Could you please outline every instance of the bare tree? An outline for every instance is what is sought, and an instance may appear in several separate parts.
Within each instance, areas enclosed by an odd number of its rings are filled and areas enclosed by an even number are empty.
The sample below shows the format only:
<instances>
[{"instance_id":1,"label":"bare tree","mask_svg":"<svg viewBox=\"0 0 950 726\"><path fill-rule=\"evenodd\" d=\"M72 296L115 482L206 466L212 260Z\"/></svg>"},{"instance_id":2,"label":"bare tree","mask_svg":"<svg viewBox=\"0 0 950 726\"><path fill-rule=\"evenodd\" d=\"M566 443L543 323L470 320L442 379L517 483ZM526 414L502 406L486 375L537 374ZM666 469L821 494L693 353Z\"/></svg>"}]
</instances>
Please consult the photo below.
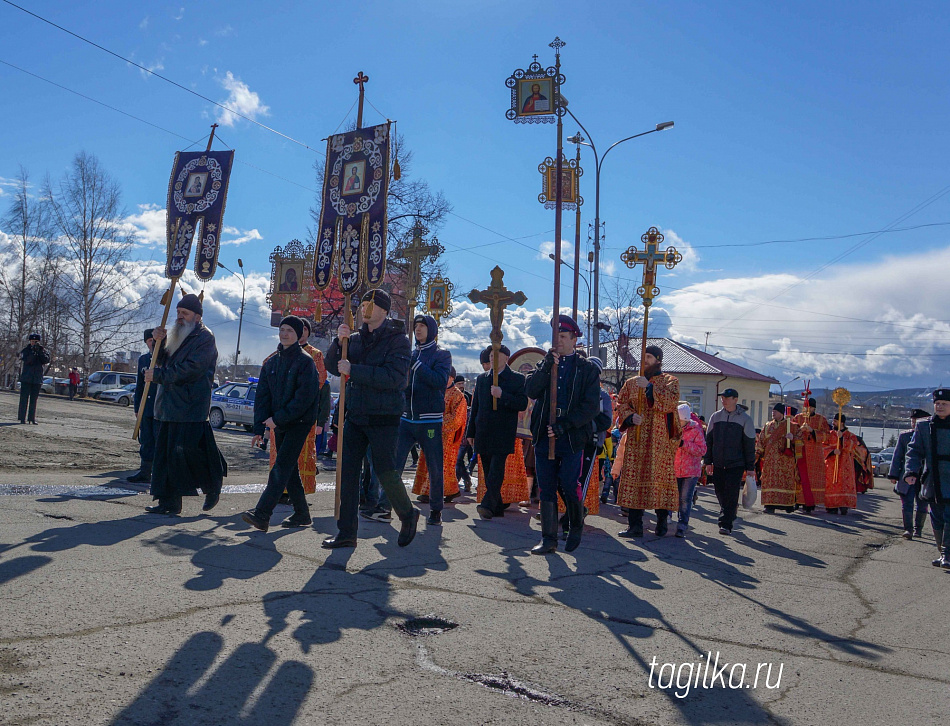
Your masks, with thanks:
<instances>
[{"instance_id":1,"label":"bare tree","mask_svg":"<svg viewBox=\"0 0 950 726\"><path fill-rule=\"evenodd\" d=\"M138 274L130 261L134 233L124 223L120 186L100 164L96 156L81 152L75 158L71 168L55 186L48 177L45 184L62 256L62 282L68 317L78 336L83 368L89 373L94 361L127 347L137 336L132 329L132 324L141 320L149 310L137 299L129 300L126 295Z\"/></svg>"},{"instance_id":2,"label":"bare tree","mask_svg":"<svg viewBox=\"0 0 950 726\"><path fill-rule=\"evenodd\" d=\"M2 225L8 232L8 243L2 251L5 264L0 264L0 285L5 304L9 326L3 348L3 373L16 364L18 350L24 345L26 336L42 318L38 313L37 302L44 300L43 289L47 283L37 259L48 245L52 230L49 205L46 199L36 196L29 179L29 172L21 166L18 174L13 198L2 221Z\"/></svg>"},{"instance_id":3,"label":"bare tree","mask_svg":"<svg viewBox=\"0 0 950 726\"><path fill-rule=\"evenodd\" d=\"M643 310L639 298L636 294L637 285L629 280L616 278L606 292L605 299L608 305L600 310L600 316L604 322L610 326L610 330L602 332L602 345L606 351L605 369L601 378L618 391L629 376L638 370L640 341L642 336Z\"/></svg>"}]
</instances>

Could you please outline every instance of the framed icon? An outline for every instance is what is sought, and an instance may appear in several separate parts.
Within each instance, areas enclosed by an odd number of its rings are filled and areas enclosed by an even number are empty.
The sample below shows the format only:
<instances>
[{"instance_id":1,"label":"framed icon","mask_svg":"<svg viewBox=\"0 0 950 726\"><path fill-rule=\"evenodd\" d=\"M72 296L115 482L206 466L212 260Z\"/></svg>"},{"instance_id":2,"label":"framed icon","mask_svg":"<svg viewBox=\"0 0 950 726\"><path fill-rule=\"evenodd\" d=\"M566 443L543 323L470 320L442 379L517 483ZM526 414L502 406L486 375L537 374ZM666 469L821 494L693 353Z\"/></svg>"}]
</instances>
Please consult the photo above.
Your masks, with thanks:
<instances>
[{"instance_id":1,"label":"framed icon","mask_svg":"<svg viewBox=\"0 0 950 726\"><path fill-rule=\"evenodd\" d=\"M184 197L189 198L199 197L204 194L207 186L208 172L194 172L189 174L186 183L184 193Z\"/></svg>"},{"instance_id":2,"label":"framed icon","mask_svg":"<svg viewBox=\"0 0 950 726\"><path fill-rule=\"evenodd\" d=\"M366 186L366 161L364 160L345 162L343 169L343 186L341 194L345 196L363 193Z\"/></svg>"}]
</instances>

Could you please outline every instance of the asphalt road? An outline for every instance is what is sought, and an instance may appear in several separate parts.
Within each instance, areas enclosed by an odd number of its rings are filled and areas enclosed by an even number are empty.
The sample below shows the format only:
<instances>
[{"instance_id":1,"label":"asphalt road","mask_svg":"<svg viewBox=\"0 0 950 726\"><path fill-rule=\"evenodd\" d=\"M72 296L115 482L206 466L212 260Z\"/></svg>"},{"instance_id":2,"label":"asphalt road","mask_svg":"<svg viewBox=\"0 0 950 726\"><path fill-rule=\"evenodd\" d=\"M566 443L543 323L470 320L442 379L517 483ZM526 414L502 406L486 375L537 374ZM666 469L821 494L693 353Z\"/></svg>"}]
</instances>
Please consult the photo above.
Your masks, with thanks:
<instances>
[{"instance_id":1,"label":"asphalt road","mask_svg":"<svg viewBox=\"0 0 950 726\"><path fill-rule=\"evenodd\" d=\"M908 542L899 538L899 502L882 479L848 516L765 515L760 506L742 512L733 537L717 535L715 496L703 490L688 539L619 540L620 518L612 505L589 522L577 552L537 558L527 551L538 539L538 524L522 509L488 522L477 519L471 498L446 508L444 527L425 527L407 549L397 548L395 526L363 521L356 550L326 552L318 543L334 530L331 492L310 496L314 526L306 530L251 531L237 516L257 501L254 493L226 494L210 516L200 514L200 500L186 500L183 518L143 514L149 498L117 478L137 465L127 409L41 400L40 427L0 427L0 604L0 724L785 724L943 724L950 708L950 637L946 606L950 575L932 567L933 537ZM260 485L267 470L240 430L219 435L231 468L230 485ZM10 421L11 395L1 394L0 422ZM290 512L280 506L274 521Z\"/></svg>"}]
</instances>

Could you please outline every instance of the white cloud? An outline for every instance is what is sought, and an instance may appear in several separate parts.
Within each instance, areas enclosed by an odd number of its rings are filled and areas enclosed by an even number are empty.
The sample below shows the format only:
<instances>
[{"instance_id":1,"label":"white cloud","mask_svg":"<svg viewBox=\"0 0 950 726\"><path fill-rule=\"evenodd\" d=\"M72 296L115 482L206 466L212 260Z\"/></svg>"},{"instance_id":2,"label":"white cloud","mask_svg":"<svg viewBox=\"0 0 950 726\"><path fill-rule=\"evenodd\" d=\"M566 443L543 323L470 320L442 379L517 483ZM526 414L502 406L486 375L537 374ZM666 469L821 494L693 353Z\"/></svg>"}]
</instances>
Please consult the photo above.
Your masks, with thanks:
<instances>
[{"instance_id":1,"label":"white cloud","mask_svg":"<svg viewBox=\"0 0 950 726\"><path fill-rule=\"evenodd\" d=\"M207 45L209 41L205 39L199 38L198 43L199 47L202 47Z\"/></svg>"},{"instance_id":2,"label":"white cloud","mask_svg":"<svg viewBox=\"0 0 950 726\"><path fill-rule=\"evenodd\" d=\"M664 247L674 246L678 252L682 254L683 258L670 274L675 274L678 272L693 273L699 270L698 264L700 259L699 255L690 243L684 240L672 229L664 229L663 233L665 240Z\"/></svg>"},{"instance_id":3,"label":"white cloud","mask_svg":"<svg viewBox=\"0 0 950 726\"><path fill-rule=\"evenodd\" d=\"M224 226L221 245L240 245L248 242L262 240L263 238L257 229L245 230L240 230L234 227ZM234 239L224 239L223 235L233 235Z\"/></svg>"},{"instance_id":4,"label":"white cloud","mask_svg":"<svg viewBox=\"0 0 950 726\"><path fill-rule=\"evenodd\" d=\"M139 213L130 215L125 220L138 240L145 245L153 245L165 247L166 243L166 209L155 204L138 204Z\"/></svg>"},{"instance_id":5,"label":"white cloud","mask_svg":"<svg viewBox=\"0 0 950 726\"><path fill-rule=\"evenodd\" d=\"M214 31L214 35L221 37L226 37L234 33L234 28L229 24Z\"/></svg>"},{"instance_id":6,"label":"white cloud","mask_svg":"<svg viewBox=\"0 0 950 726\"><path fill-rule=\"evenodd\" d=\"M552 261L549 256L555 253L555 241L546 241L540 243L538 252L535 259L541 260ZM561 259L569 264L573 265L575 256L573 242L568 240L562 240L561 247Z\"/></svg>"},{"instance_id":7,"label":"white cloud","mask_svg":"<svg viewBox=\"0 0 950 726\"><path fill-rule=\"evenodd\" d=\"M150 20L149 16L146 16L139 24L139 28L142 30L146 30L148 27Z\"/></svg>"},{"instance_id":8,"label":"white cloud","mask_svg":"<svg viewBox=\"0 0 950 726\"><path fill-rule=\"evenodd\" d=\"M218 109L216 119L223 126L234 126L239 117L230 111L238 113L247 118L254 119L259 115L266 116L269 112L269 107L263 104L258 93L251 91L247 85L228 71L225 78L220 80L221 85L229 92L228 98L220 102L230 110Z\"/></svg>"},{"instance_id":9,"label":"white cloud","mask_svg":"<svg viewBox=\"0 0 950 726\"><path fill-rule=\"evenodd\" d=\"M180 7L178 15L172 17L176 21L177 21L181 20L184 16L185 12L185 8L184 7Z\"/></svg>"},{"instance_id":10,"label":"white cloud","mask_svg":"<svg viewBox=\"0 0 950 726\"><path fill-rule=\"evenodd\" d=\"M935 384L946 378L947 362L950 358L950 327L946 313L946 296L925 293L945 289L945 271L950 265L950 247L896 257L885 257L876 261L836 267L825 278L804 280L791 273L711 280L667 292L660 301L671 312L673 337L687 342L704 343L706 330L710 332L710 351L720 350L723 357L768 374L795 376L831 384L838 380L895 387ZM792 290L770 301L773 296L791 286Z\"/></svg>"}]
</instances>

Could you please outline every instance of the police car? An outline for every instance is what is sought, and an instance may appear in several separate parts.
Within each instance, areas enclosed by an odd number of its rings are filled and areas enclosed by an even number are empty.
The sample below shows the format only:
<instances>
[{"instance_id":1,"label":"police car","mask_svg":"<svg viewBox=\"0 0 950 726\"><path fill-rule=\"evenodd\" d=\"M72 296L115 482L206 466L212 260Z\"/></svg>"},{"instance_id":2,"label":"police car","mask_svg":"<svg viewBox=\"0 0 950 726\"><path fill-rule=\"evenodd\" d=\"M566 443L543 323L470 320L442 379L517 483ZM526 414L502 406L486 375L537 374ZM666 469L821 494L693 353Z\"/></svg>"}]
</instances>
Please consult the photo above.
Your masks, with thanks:
<instances>
[{"instance_id":1,"label":"police car","mask_svg":"<svg viewBox=\"0 0 950 726\"><path fill-rule=\"evenodd\" d=\"M227 423L242 424L247 432L253 431L254 413L254 402L258 379L250 377L247 383L236 383L228 382L213 391L211 406L209 414L209 422L213 428L220 429Z\"/></svg>"}]
</instances>

